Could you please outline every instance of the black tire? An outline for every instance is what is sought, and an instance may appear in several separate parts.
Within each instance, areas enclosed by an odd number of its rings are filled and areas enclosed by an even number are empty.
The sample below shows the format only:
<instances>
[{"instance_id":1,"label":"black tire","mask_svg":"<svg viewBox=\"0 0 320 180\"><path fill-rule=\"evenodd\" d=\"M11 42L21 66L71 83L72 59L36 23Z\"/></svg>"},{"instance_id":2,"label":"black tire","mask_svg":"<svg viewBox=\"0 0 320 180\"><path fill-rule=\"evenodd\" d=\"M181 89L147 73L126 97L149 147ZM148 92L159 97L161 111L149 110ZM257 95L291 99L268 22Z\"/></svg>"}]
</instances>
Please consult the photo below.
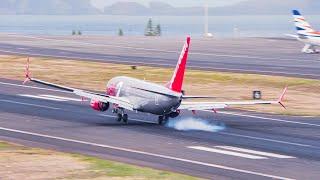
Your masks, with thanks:
<instances>
[{"instance_id":1,"label":"black tire","mask_svg":"<svg viewBox=\"0 0 320 180\"><path fill-rule=\"evenodd\" d=\"M122 114L117 114L117 121L120 122L121 122L122 118L123 120Z\"/></svg>"},{"instance_id":2,"label":"black tire","mask_svg":"<svg viewBox=\"0 0 320 180\"><path fill-rule=\"evenodd\" d=\"M159 125L163 125L164 119L164 117L163 116L159 116L158 121L158 123Z\"/></svg>"},{"instance_id":3,"label":"black tire","mask_svg":"<svg viewBox=\"0 0 320 180\"><path fill-rule=\"evenodd\" d=\"M122 118L123 121L126 125L128 122L128 114L124 114Z\"/></svg>"}]
</instances>

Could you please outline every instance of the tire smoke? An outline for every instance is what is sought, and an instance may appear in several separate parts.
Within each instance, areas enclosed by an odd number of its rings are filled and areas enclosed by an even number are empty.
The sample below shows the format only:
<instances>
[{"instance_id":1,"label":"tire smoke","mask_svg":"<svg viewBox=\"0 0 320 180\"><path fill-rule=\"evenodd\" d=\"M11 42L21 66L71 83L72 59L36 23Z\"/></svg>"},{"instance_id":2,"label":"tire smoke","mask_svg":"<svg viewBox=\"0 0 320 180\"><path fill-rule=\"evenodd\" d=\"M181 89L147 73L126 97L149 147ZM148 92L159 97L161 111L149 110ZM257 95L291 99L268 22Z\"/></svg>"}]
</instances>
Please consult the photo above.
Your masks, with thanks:
<instances>
[{"instance_id":1,"label":"tire smoke","mask_svg":"<svg viewBox=\"0 0 320 180\"><path fill-rule=\"evenodd\" d=\"M165 125L168 127L173 128L177 130L184 131L190 131L194 130L197 131L216 132L221 131L225 129L225 126L220 124L219 125L211 123L208 121L200 118L190 117L184 117L182 118L178 118L173 120L167 121L169 122Z\"/></svg>"}]
</instances>

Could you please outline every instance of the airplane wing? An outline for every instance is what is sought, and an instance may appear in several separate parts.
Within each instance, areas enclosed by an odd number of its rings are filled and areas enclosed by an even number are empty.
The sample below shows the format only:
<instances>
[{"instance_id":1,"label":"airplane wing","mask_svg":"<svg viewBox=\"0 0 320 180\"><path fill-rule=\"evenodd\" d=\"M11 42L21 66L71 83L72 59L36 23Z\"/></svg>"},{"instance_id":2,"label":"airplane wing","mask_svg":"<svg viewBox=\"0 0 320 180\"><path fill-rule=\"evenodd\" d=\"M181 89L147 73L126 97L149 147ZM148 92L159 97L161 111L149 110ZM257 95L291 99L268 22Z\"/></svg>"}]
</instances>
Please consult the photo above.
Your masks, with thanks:
<instances>
[{"instance_id":1,"label":"airplane wing","mask_svg":"<svg viewBox=\"0 0 320 180\"><path fill-rule=\"evenodd\" d=\"M297 39L307 39L309 38L305 35L298 34L298 35L289 34L285 34L285 36L290 37Z\"/></svg>"},{"instance_id":2,"label":"airplane wing","mask_svg":"<svg viewBox=\"0 0 320 180\"><path fill-rule=\"evenodd\" d=\"M296 38L296 39L300 37L297 35L289 34L285 34L285 36L289 37Z\"/></svg>"},{"instance_id":3,"label":"airplane wing","mask_svg":"<svg viewBox=\"0 0 320 180\"><path fill-rule=\"evenodd\" d=\"M26 80L22 83L27 83L25 82L30 81L39 84L55 88L60 89L64 91L71 92L79 96L93 100L95 100L106 103L111 103L116 104L120 107L125 109L133 111L135 106L126 99L121 97L110 96L103 94L101 94L84 90L68 87L52 83L30 77L29 66L29 57L28 59L28 63L26 67Z\"/></svg>"},{"instance_id":4,"label":"airplane wing","mask_svg":"<svg viewBox=\"0 0 320 180\"><path fill-rule=\"evenodd\" d=\"M280 97L275 101L249 101L229 102L182 102L179 108L177 109L182 110L198 111L209 110L215 111L218 109L223 109L229 107L233 105L244 105L242 106L249 105L260 105L275 104L279 104L283 107L285 108L284 104L283 103L284 96L287 90L287 87L286 87Z\"/></svg>"}]
</instances>

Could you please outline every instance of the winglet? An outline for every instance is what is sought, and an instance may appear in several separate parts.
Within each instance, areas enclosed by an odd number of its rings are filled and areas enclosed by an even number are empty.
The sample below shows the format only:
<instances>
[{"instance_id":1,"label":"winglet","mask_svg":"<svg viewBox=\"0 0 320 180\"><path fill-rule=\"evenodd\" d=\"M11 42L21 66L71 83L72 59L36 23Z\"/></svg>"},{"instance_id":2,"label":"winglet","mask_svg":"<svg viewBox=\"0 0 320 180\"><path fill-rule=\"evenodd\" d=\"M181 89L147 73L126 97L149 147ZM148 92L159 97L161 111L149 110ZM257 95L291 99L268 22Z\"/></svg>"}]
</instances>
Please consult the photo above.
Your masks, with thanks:
<instances>
[{"instance_id":1,"label":"winglet","mask_svg":"<svg viewBox=\"0 0 320 180\"><path fill-rule=\"evenodd\" d=\"M288 87L286 86L283 91L277 102L284 108L286 109L285 105L283 103L284 98L287 91Z\"/></svg>"},{"instance_id":2,"label":"winglet","mask_svg":"<svg viewBox=\"0 0 320 180\"><path fill-rule=\"evenodd\" d=\"M28 56L27 61L27 62L25 70L25 79L23 83L24 84L31 80L31 76L29 68L30 64L30 59Z\"/></svg>"}]
</instances>

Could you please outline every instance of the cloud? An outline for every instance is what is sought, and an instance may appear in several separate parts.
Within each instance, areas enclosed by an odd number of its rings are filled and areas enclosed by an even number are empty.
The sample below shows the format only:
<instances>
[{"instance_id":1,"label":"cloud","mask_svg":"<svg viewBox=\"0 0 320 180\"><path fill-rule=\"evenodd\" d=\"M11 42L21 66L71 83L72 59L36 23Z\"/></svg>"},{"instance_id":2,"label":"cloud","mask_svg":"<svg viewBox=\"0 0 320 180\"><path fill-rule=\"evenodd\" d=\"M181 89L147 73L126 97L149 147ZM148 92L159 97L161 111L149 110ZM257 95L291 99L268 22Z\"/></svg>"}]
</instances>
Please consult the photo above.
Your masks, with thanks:
<instances>
[{"instance_id":1,"label":"cloud","mask_svg":"<svg viewBox=\"0 0 320 180\"><path fill-rule=\"evenodd\" d=\"M155 1L164 2L169 4L173 6L182 7L202 6L205 4L207 4L212 7L223 6L237 3L246 0L227 0L229 1L223 0L183 0L185 1L177 0L133 0L91 0L91 1L93 5L94 6L99 9L103 9L106 5L107 6L111 5L117 2L124 1L137 2L147 6L150 3L148 2Z\"/></svg>"}]
</instances>

